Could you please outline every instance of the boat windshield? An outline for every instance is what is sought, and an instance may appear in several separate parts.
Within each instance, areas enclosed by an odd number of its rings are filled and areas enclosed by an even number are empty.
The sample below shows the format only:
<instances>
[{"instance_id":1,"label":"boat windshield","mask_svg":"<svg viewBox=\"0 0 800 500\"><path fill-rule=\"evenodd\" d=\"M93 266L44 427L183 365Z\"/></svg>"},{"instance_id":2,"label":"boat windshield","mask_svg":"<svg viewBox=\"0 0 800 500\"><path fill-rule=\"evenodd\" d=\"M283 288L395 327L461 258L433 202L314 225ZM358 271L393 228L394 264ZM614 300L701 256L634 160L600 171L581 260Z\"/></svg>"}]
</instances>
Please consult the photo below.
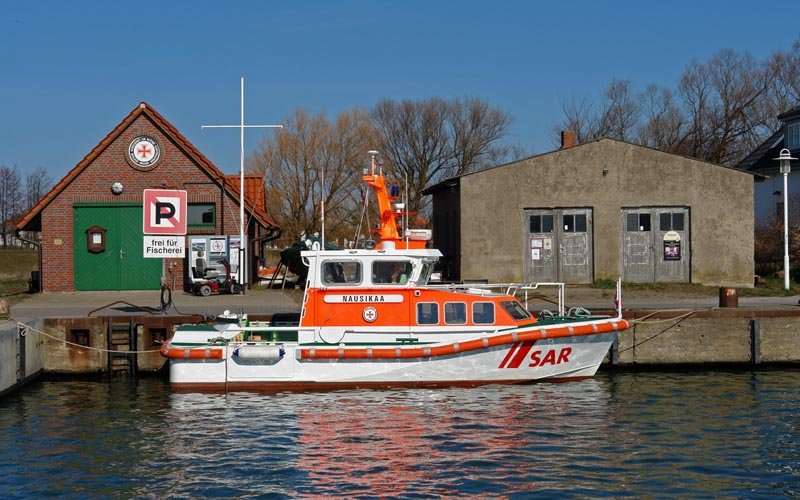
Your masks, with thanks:
<instances>
[{"instance_id":1,"label":"boat windshield","mask_svg":"<svg viewBox=\"0 0 800 500\"><path fill-rule=\"evenodd\" d=\"M418 286L423 286L427 285L434 268L434 262L426 261L423 264L417 283Z\"/></svg>"},{"instance_id":2,"label":"boat windshield","mask_svg":"<svg viewBox=\"0 0 800 500\"><path fill-rule=\"evenodd\" d=\"M504 301L500 303L502 307L514 320L522 320L530 318L532 316L516 301Z\"/></svg>"}]
</instances>

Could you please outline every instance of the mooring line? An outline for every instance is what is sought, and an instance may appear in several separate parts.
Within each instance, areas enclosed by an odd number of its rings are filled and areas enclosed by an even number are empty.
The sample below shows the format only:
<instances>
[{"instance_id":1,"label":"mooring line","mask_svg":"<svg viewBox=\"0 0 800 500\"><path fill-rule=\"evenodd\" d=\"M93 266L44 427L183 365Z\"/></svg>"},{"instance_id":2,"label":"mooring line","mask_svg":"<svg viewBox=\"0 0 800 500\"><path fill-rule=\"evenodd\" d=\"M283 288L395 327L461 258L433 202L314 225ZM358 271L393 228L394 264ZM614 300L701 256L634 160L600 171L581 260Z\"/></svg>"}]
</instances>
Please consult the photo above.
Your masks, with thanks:
<instances>
[{"instance_id":1,"label":"mooring line","mask_svg":"<svg viewBox=\"0 0 800 500\"><path fill-rule=\"evenodd\" d=\"M105 349L83 345L67 341L66 339L62 339L46 333L21 322L16 321L18 328L22 328L26 331L32 331L46 337L75 347L99 352L108 353L144 354L160 352L161 349L141 351L121 351ZM25 336L25 332L20 335Z\"/></svg>"},{"instance_id":2,"label":"mooring line","mask_svg":"<svg viewBox=\"0 0 800 500\"><path fill-rule=\"evenodd\" d=\"M648 318L660 313L666 312L670 312L672 310L663 310L655 311L641 318L636 318L629 320L634 324L642 323L643 324L653 324L672 321L679 320L683 319L692 315L698 312L709 310L712 309L696 309L690 311L687 313L669 318L662 319L658 320L648 320Z\"/></svg>"},{"instance_id":3,"label":"mooring line","mask_svg":"<svg viewBox=\"0 0 800 500\"><path fill-rule=\"evenodd\" d=\"M631 320L635 324L639 323L646 325L667 322L674 322L674 324L650 337L636 343L625 349L619 350L618 353L626 352L652 340L668 331L679 324L685 319L694 314L701 311L712 310L710 309L696 309L684 314L670 318L659 320L646 321L646 319L658 313L667 312L667 310L654 311L654 312L638 320ZM630 329L632 333L635 329Z\"/></svg>"}]
</instances>

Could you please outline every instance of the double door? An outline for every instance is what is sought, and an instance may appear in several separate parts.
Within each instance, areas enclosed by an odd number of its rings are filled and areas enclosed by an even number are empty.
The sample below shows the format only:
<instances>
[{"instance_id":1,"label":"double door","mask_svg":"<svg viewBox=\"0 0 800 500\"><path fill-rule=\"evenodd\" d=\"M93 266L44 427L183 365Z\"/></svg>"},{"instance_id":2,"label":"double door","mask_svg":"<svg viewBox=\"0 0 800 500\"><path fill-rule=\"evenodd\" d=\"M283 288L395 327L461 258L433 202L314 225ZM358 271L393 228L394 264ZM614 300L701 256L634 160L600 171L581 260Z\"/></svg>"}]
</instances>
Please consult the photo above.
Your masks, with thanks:
<instances>
[{"instance_id":1,"label":"double door","mask_svg":"<svg viewBox=\"0 0 800 500\"><path fill-rule=\"evenodd\" d=\"M525 250L525 265L526 282L562 282L570 284L587 284L593 281L592 209L588 208L557 208L555 209L529 209L525 211L525 220L527 224L527 238Z\"/></svg>"},{"instance_id":2,"label":"double door","mask_svg":"<svg viewBox=\"0 0 800 500\"><path fill-rule=\"evenodd\" d=\"M144 257L142 221L142 204L98 204L77 205L74 209L74 271L75 289L79 291L100 290L158 290L161 282L162 259Z\"/></svg>"},{"instance_id":3,"label":"double door","mask_svg":"<svg viewBox=\"0 0 800 500\"><path fill-rule=\"evenodd\" d=\"M622 209L623 245L623 277L625 281L636 282L690 282L689 208L683 207L641 207Z\"/></svg>"}]
</instances>

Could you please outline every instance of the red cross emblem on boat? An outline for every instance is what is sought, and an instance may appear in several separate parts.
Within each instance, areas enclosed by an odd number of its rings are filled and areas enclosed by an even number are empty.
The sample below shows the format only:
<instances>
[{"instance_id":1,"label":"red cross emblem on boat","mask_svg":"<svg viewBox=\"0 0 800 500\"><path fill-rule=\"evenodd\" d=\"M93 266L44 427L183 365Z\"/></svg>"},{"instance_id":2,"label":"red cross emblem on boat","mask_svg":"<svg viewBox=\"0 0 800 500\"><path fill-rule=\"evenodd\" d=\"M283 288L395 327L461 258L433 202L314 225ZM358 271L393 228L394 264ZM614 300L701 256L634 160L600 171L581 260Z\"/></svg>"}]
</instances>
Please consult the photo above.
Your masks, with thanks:
<instances>
[{"instance_id":1,"label":"red cross emblem on boat","mask_svg":"<svg viewBox=\"0 0 800 500\"><path fill-rule=\"evenodd\" d=\"M365 321L370 323L375 321L377 318L377 311L375 307L366 307L363 311L362 316Z\"/></svg>"}]
</instances>

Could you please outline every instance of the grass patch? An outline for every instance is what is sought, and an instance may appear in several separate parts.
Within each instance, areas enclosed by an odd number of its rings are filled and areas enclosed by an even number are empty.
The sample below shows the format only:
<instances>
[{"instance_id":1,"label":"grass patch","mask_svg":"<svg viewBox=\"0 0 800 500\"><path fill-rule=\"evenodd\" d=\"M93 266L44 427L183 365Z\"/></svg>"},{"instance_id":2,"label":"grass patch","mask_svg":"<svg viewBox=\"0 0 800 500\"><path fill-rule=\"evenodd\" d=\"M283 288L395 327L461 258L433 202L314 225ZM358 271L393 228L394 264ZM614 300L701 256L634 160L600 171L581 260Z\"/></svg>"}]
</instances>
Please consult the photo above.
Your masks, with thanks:
<instances>
[{"instance_id":1,"label":"grass patch","mask_svg":"<svg viewBox=\"0 0 800 500\"><path fill-rule=\"evenodd\" d=\"M21 301L30 296L28 282L30 278L31 272L38 269L38 255L36 251L32 250L18 250L0 250L0 297L5 298L12 305Z\"/></svg>"},{"instance_id":2,"label":"grass patch","mask_svg":"<svg viewBox=\"0 0 800 500\"><path fill-rule=\"evenodd\" d=\"M718 287L713 287L696 284L684 283L645 283L623 282L622 285L624 290L635 290L659 292L670 292L697 295L713 295L718 293ZM617 281L605 279L595 281L590 287L600 289L615 289Z\"/></svg>"},{"instance_id":3,"label":"grass patch","mask_svg":"<svg viewBox=\"0 0 800 500\"><path fill-rule=\"evenodd\" d=\"M765 283L754 288L739 288L739 296L764 297L776 296L774 297L797 295L800 291L800 286L798 283L790 281L790 288L787 292L784 287L784 282L782 278L764 278Z\"/></svg>"},{"instance_id":4,"label":"grass patch","mask_svg":"<svg viewBox=\"0 0 800 500\"><path fill-rule=\"evenodd\" d=\"M623 282L623 290L630 290L649 291L674 295L707 296L713 296L718 295L720 287L686 283L641 283ZM800 294L800 283L790 283L790 291L785 291L783 279L766 278L766 283L754 288L738 288L738 296L759 297L773 297L790 296ZM617 283L613 280L598 280L590 286L597 289L615 289Z\"/></svg>"}]
</instances>

